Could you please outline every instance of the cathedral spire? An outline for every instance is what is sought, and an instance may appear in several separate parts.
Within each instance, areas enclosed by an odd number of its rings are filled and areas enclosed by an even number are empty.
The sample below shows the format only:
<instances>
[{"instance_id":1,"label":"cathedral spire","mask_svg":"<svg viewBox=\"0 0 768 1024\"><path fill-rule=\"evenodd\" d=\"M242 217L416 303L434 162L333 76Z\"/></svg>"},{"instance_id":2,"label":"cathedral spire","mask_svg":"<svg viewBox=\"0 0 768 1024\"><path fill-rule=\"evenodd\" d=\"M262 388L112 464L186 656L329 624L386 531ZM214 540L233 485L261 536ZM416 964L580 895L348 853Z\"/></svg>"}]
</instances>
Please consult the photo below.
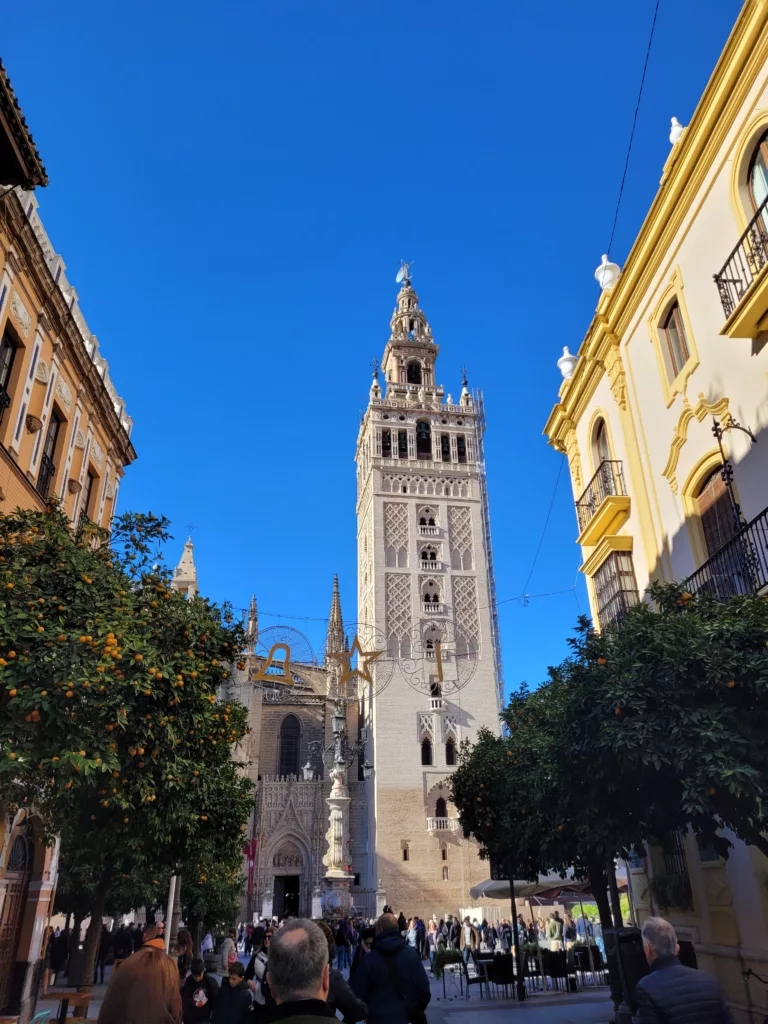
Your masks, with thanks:
<instances>
[{"instance_id":1,"label":"cathedral spire","mask_svg":"<svg viewBox=\"0 0 768 1024\"><path fill-rule=\"evenodd\" d=\"M326 654L341 652L344 648L344 635L341 608L338 575L334 573L334 578L330 613L328 623L326 643Z\"/></svg>"},{"instance_id":2,"label":"cathedral spire","mask_svg":"<svg viewBox=\"0 0 768 1024\"><path fill-rule=\"evenodd\" d=\"M190 536L185 544L181 558L174 572L174 576L171 584L172 588L190 598L198 595L198 588L197 572L194 560L194 545Z\"/></svg>"},{"instance_id":3,"label":"cathedral spire","mask_svg":"<svg viewBox=\"0 0 768 1024\"><path fill-rule=\"evenodd\" d=\"M258 634L258 611L256 598L254 593L251 598L248 614L246 633L247 641L247 648L248 652L253 653L255 649L255 646Z\"/></svg>"}]
</instances>

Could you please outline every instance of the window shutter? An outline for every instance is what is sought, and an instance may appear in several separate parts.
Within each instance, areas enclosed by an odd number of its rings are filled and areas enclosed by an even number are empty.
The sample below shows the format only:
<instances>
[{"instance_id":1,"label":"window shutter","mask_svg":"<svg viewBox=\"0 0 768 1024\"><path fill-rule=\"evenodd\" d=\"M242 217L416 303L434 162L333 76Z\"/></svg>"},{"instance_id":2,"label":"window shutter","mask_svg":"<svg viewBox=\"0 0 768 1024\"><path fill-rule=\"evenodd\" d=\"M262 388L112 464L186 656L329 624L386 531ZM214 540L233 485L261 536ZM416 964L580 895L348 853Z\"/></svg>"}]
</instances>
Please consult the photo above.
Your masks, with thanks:
<instances>
[{"instance_id":1,"label":"window shutter","mask_svg":"<svg viewBox=\"0 0 768 1024\"><path fill-rule=\"evenodd\" d=\"M408 430L408 459L415 459L415 438L413 430Z\"/></svg>"},{"instance_id":2,"label":"window shutter","mask_svg":"<svg viewBox=\"0 0 768 1024\"><path fill-rule=\"evenodd\" d=\"M375 455L381 458L382 454L382 433L381 428L376 428L375 437Z\"/></svg>"},{"instance_id":3,"label":"window shutter","mask_svg":"<svg viewBox=\"0 0 768 1024\"><path fill-rule=\"evenodd\" d=\"M452 433L450 436L451 452L451 462L458 462L457 443L457 439L456 434Z\"/></svg>"},{"instance_id":4,"label":"window shutter","mask_svg":"<svg viewBox=\"0 0 768 1024\"><path fill-rule=\"evenodd\" d=\"M474 463L475 461L475 447L473 438L467 434L466 443L467 461Z\"/></svg>"}]
</instances>

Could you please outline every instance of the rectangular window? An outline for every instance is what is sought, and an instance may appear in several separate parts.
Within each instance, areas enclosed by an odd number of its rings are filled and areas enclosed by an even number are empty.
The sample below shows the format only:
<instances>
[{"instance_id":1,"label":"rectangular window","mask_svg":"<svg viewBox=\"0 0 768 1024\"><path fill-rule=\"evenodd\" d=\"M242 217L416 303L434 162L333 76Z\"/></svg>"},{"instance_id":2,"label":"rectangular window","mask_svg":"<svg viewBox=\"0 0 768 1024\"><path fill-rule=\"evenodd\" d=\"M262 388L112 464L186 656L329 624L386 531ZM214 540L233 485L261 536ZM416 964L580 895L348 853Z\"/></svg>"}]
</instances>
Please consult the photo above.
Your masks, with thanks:
<instances>
[{"instance_id":1,"label":"rectangular window","mask_svg":"<svg viewBox=\"0 0 768 1024\"><path fill-rule=\"evenodd\" d=\"M466 440L464 435L457 435L457 461L460 463L467 463L467 455Z\"/></svg>"},{"instance_id":2,"label":"rectangular window","mask_svg":"<svg viewBox=\"0 0 768 1024\"><path fill-rule=\"evenodd\" d=\"M408 435L407 431L398 431L398 458L403 459L408 459Z\"/></svg>"},{"instance_id":3,"label":"rectangular window","mask_svg":"<svg viewBox=\"0 0 768 1024\"><path fill-rule=\"evenodd\" d=\"M620 622L629 608L638 603L639 595L635 577L631 553L627 552L613 552L602 564L593 576L599 628L602 630L611 625Z\"/></svg>"},{"instance_id":4,"label":"rectangular window","mask_svg":"<svg viewBox=\"0 0 768 1024\"><path fill-rule=\"evenodd\" d=\"M409 861L409 850L408 846L403 846L402 853L402 858L405 862Z\"/></svg>"},{"instance_id":5,"label":"rectangular window","mask_svg":"<svg viewBox=\"0 0 768 1024\"><path fill-rule=\"evenodd\" d=\"M49 422L40 463L37 487L39 494L44 498L48 498L56 469L53 460L61 422L56 413L52 412Z\"/></svg>"},{"instance_id":6,"label":"rectangular window","mask_svg":"<svg viewBox=\"0 0 768 1024\"><path fill-rule=\"evenodd\" d=\"M448 434L442 434L440 438L441 458L443 462L451 462L450 451L450 439Z\"/></svg>"},{"instance_id":7,"label":"rectangular window","mask_svg":"<svg viewBox=\"0 0 768 1024\"><path fill-rule=\"evenodd\" d=\"M5 332L0 345L0 422L5 411L11 405L11 397L8 391L10 384L10 380L16 349L15 343L9 332Z\"/></svg>"},{"instance_id":8,"label":"rectangular window","mask_svg":"<svg viewBox=\"0 0 768 1024\"><path fill-rule=\"evenodd\" d=\"M441 850L441 857L443 861L447 861L448 857L447 856L447 847L443 846Z\"/></svg>"},{"instance_id":9,"label":"rectangular window","mask_svg":"<svg viewBox=\"0 0 768 1024\"><path fill-rule=\"evenodd\" d=\"M80 517L84 518L90 517L91 509L90 510L91 499L95 477L89 470L86 475L86 479L80 508Z\"/></svg>"},{"instance_id":10,"label":"rectangular window","mask_svg":"<svg viewBox=\"0 0 768 1024\"><path fill-rule=\"evenodd\" d=\"M390 458L392 454L392 435L390 429L382 430L381 440L382 446L382 456L386 458Z\"/></svg>"},{"instance_id":11,"label":"rectangular window","mask_svg":"<svg viewBox=\"0 0 768 1024\"><path fill-rule=\"evenodd\" d=\"M688 360L689 356L689 349L679 303L675 302L659 329L659 333L664 347L664 356L670 381L676 378Z\"/></svg>"}]
</instances>

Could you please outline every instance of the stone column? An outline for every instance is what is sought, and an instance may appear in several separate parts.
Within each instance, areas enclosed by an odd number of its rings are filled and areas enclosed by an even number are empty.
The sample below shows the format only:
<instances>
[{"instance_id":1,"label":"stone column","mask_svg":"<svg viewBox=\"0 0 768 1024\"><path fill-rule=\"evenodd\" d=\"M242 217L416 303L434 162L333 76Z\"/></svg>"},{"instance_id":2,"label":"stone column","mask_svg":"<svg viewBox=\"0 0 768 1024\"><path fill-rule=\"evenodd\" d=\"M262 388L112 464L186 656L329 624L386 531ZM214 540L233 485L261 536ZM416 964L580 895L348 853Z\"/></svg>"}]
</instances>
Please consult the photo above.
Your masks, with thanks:
<instances>
[{"instance_id":1,"label":"stone column","mask_svg":"<svg viewBox=\"0 0 768 1024\"><path fill-rule=\"evenodd\" d=\"M354 876L347 872L348 809L350 801L346 784L346 775L344 762L338 758L331 773L333 781L331 792L327 800L330 812L330 821L326 839L329 848L322 862L328 869L325 879L329 889L325 902L326 916L341 918L347 914L351 905L350 887Z\"/></svg>"},{"instance_id":2,"label":"stone column","mask_svg":"<svg viewBox=\"0 0 768 1024\"><path fill-rule=\"evenodd\" d=\"M272 885L268 884L263 894L262 903L262 918L268 922L270 922L273 914L273 905L274 895Z\"/></svg>"}]
</instances>

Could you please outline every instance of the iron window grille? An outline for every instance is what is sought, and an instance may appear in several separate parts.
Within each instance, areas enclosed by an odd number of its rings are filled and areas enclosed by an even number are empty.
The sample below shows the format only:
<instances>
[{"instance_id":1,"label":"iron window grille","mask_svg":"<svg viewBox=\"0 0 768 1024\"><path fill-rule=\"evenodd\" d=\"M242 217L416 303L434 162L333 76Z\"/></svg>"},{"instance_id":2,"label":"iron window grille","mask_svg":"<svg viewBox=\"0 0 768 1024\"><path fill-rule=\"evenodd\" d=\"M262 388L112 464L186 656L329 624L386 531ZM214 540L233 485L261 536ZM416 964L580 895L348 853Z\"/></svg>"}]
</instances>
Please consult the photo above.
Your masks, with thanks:
<instances>
[{"instance_id":1,"label":"iron window grille","mask_svg":"<svg viewBox=\"0 0 768 1024\"><path fill-rule=\"evenodd\" d=\"M593 576L599 626L601 630L620 623L629 609L639 602L639 594L636 581L631 553L617 551L609 555Z\"/></svg>"}]
</instances>

